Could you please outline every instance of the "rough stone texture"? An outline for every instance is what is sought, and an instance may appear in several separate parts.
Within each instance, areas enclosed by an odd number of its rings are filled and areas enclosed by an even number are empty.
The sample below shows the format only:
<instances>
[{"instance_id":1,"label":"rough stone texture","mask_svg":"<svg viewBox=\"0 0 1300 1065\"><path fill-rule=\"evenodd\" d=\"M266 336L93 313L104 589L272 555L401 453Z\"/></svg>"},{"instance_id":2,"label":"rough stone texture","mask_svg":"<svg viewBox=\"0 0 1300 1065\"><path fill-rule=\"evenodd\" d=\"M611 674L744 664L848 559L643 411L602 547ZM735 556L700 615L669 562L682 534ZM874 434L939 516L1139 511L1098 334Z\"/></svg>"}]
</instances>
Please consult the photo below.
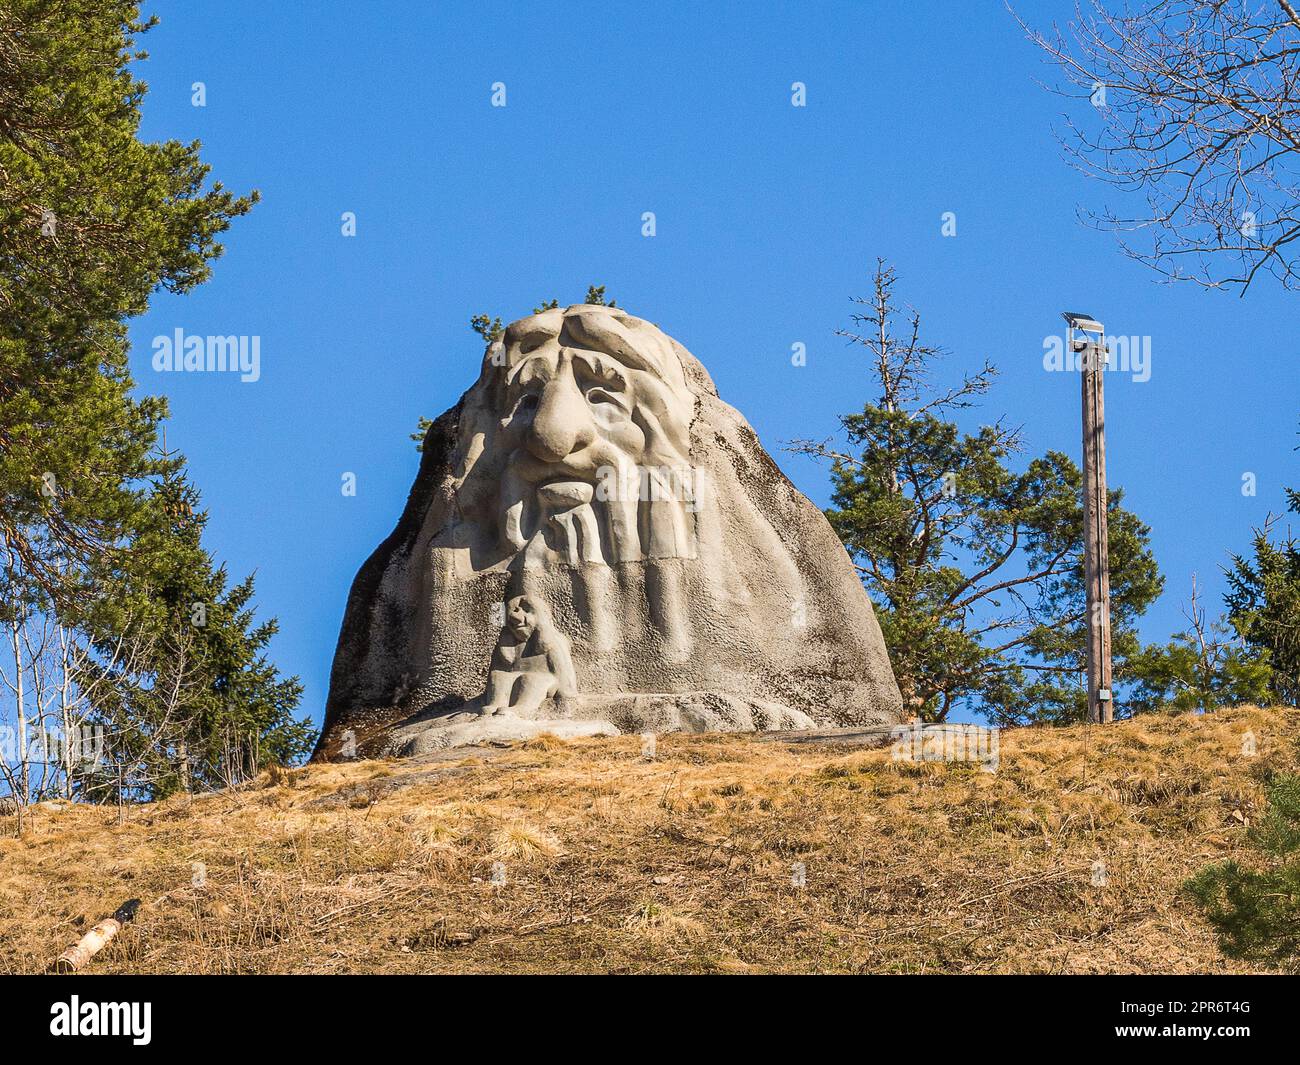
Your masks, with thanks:
<instances>
[{"instance_id":1,"label":"rough stone texture","mask_svg":"<svg viewBox=\"0 0 1300 1065\"><path fill-rule=\"evenodd\" d=\"M353 743L362 756L407 747L414 733L459 725L466 710L532 721L607 721L623 731L791 729L892 724L902 719L900 699L870 602L825 517L779 471L741 415L719 399L709 375L693 356L651 324L613 308L581 305L544 312L513 323L486 353L479 381L428 430L419 473L398 526L362 567L352 586L334 662L319 757L333 757Z\"/></svg>"}]
</instances>

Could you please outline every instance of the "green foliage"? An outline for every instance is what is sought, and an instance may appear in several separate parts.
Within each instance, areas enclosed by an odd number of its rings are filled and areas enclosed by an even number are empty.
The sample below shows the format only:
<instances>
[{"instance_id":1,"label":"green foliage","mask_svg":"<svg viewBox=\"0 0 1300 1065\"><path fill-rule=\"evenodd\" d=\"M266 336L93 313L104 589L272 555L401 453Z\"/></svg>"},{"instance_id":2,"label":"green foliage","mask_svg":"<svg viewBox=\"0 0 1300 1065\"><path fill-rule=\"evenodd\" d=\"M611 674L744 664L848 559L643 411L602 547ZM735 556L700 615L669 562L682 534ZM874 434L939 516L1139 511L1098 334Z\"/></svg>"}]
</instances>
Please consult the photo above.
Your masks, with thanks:
<instances>
[{"instance_id":1,"label":"green foliage","mask_svg":"<svg viewBox=\"0 0 1300 1065\"><path fill-rule=\"evenodd\" d=\"M834 494L827 517L850 553L874 602L894 669L908 707L927 720L942 720L962 701L999 723L1079 720L1087 714L1082 679L1086 643L1081 470L1065 455L1054 450L1016 470L1012 462L1022 449L1020 434L999 423L964 432L951 417L987 391L995 372L989 364L947 390L933 387L929 377L942 351L920 343L920 318L913 311L901 338L895 335L894 271L880 263L865 313L854 315L855 330L839 333L866 348L879 399L841 420L848 447L798 440L793 450L830 460ZM1139 650L1133 625L1163 585L1149 547L1149 528L1122 507L1118 489L1109 499L1113 643L1120 661Z\"/></svg>"},{"instance_id":2,"label":"green foliage","mask_svg":"<svg viewBox=\"0 0 1300 1065\"><path fill-rule=\"evenodd\" d=\"M480 314L471 318L471 328L488 344L498 341L505 330L500 317ZM617 307L614 300L606 302L605 293L606 286L589 286L585 300L585 304ZM539 305L532 308L532 314L539 314L559 307L559 302L557 298L541 301Z\"/></svg>"},{"instance_id":3,"label":"green foliage","mask_svg":"<svg viewBox=\"0 0 1300 1065\"><path fill-rule=\"evenodd\" d=\"M1030 656L1023 669L1036 678L1024 684L1014 669L1003 673L1002 704L1013 711L1003 719L1020 723L1039 721L1066 723L1086 720L1087 701L1082 682L1086 669L1086 599L1083 557L1082 473L1069 459L1063 459L1062 476L1070 491L1070 519L1060 528L1060 547L1068 545L1067 564L1041 584L1040 621L1024 647ZM1150 527L1122 506L1123 490L1111 489L1108 496L1108 529L1113 685L1121 693L1138 679L1134 663L1142 648L1136 623L1162 592L1164 584L1150 546ZM1117 716L1129 716L1136 710L1122 694L1115 709ZM1030 664L1034 661L1046 664L1046 669Z\"/></svg>"},{"instance_id":4,"label":"green foliage","mask_svg":"<svg viewBox=\"0 0 1300 1065\"><path fill-rule=\"evenodd\" d=\"M424 449L424 440L430 427L433 425L433 420L425 416L420 416L417 426L417 430L409 437L416 442L416 451L422 453Z\"/></svg>"},{"instance_id":5,"label":"green foliage","mask_svg":"<svg viewBox=\"0 0 1300 1065\"><path fill-rule=\"evenodd\" d=\"M34 592L66 598L70 590L58 573L81 569L113 552L125 540L141 495L132 486L159 469L150 458L155 427L167 411L160 398L131 399L123 319L143 312L156 287L182 293L208 277L210 260L222 253L216 237L252 206L257 194L237 199L216 183L204 189L208 167L199 160L197 144L145 143L136 138L145 87L127 69L141 25L135 5L117 0L70 0L66 3L14 0L0 9L0 327L0 535L30 585L27 589L3 588L6 602Z\"/></svg>"},{"instance_id":6,"label":"green foliage","mask_svg":"<svg viewBox=\"0 0 1300 1065\"><path fill-rule=\"evenodd\" d=\"M235 197L216 183L204 190L209 167L200 161L197 143L145 143L136 137L146 85L133 77L127 63L142 56L133 39L155 22L139 23L137 5L123 0L8 0L0 14L0 173L0 256L7 331L44 350L47 356L76 358L86 354L74 339L86 341L119 318L142 313L155 287L183 293L210 276L210 261L222 253L217 238L234 217L248 211L257 196Z\"/></svg>"},{"instance_id":7,"label":"green foliage","mask_svg":"<svg viewBox=\"0 0 1300 1065\"><path fill-rule=\"evenodd\" d=\"M145 86L130 73L136 38L152 24L139 22L137 5L121 0L9 0L0 7L0 471L0 622L19 627L32 617L50 616L95 650L90 664L113 683L96 691L96 711L131 758L157 763L138 780L156 789L177 736L192 749L197 780L209 779L213 738L259 746L260 758L301 755L305 724L291 720L301 690L296 679L282 679L262 654L276 623L252 624L252 578L226 589L227 575L199 546L203 518L180 459L158 450L157 436L167 408L161 397L136 397L128 368L126 320L145 311L155 290L183 293L206 279L222 248L217 238L258 199L256 192L239 198L209 179L197 143L146 143L137 137ZM192 602L208 602L217 621L200 633L187 621Z\"/></svg>"},{"instance_id":8,"label":"green foliage","mask_svg":"<svg viewBox=\"0 0 1300 1065\"><path fill-rule=\"evenodd\" d=\"M1262 853L1266 866L1260 870L1245 868L1233 861L1208 866L1185 884L1185 890L1198 904L1217 933L1222 951L1229 957L1300 973L1300 861L1296 857L1300 849L1300 775L1286 774L1275 778L1268 789L1269 807L1261 823L1249 832L1250 841Z\"/></svg>"},{"instance_id":9,"label":"green foliage","mask_svg":"<svg viewBox=\"0 0 1300 1065\"><path fill-rule=\"evenodd\" d=\"M500 317L489 318L486 314L475 315L471 320L471 329L481 336L486 344L490 344L500 339L504 329Z\"/></svg>"},{"instance_id":10,"label":"green foliage","mask_svg":"<svg viewBox=\"0 0 1300 1065\"><path fill-rule=\"evenodd\" d=\"M1176 712L1211 712L1221 707L1246 703L1267 704L1271 674L1268 653L1249 648L1223 619L1207 622L1205 611L1199 607L1196 589L1194 584L1191 603L1186 613L1190 628L1176 634L1168 644L1147 646L1131 659L1130 668L1137 681L1128 706L1134 712L1169 710Z\"/></svg>"},{"instance_id":11,"label":"green foliage","mask_svg":"<svg viewBox=\"0 0 1300 1065\"><path fill-rule=\"evenodd\" d=\"M103 686L114 695L100 706L102 722L111 735L114 759L135 766L131 779L146 782L148 794L156 796L183 786L218 786L242 779L269 762L285 764L309 755L314 733L307 721L293 718L303 689L297 678L282 678L264 652L278 628L275 619L256 624L252 603L255 579L251 576L230 587L226 567L216 564L200 543L208 515L199 508L198 492L180 473L169 475L149 497L147 526L140 530L130 566L114 600L95 616L90 627L113 683ZM124 640L141 651L137 656L113 658L112 651Z\"/></svg>"},{"instance_id":12,"label":"green foliage","mask_svg":"<svg viewBox=\"0 0 1300 1065\"><path fill-rule=\"evenodd\" d=\"M1270 692L1276 701L1290 705L1300 705L1300 542L1290 533L1274 541L1272 534L1275 519L1269 519L1264 528L1256 530L1252 541L1253 557L1234 555L1227 573L1228 589L1225 600L1232 625L1248 646L1266 658L1271 668ZM1300 514L1300 493L1288 491L1289 511Z\"/></svg>"},{"instance_id":13,"label":"green foliage","mask_svg":"<svg viewBox=\"0 0 1300 1065\"><path fill-rule=\"evenodd\" d=\"M0 572L0 620L11 620L18 605L46 599L71 612L83 607L122 562L144 502L143 478L163 471L151 450L166 404L156 397L132 398L124 344L119 339L103 349L103 366L45 364L0 338L0 537L6 564Z\"/></svg>"}]
</instances>

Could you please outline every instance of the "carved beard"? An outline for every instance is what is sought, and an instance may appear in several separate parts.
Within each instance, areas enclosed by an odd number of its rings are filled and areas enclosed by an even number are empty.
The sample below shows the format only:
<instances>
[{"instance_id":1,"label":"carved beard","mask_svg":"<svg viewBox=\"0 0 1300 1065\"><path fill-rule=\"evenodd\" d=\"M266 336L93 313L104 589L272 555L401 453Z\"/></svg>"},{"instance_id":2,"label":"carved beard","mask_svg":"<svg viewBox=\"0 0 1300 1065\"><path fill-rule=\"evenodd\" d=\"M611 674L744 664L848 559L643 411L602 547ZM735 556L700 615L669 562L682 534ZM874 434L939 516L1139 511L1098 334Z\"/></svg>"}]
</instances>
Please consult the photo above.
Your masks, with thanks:
<instances>
[{"instance_id":1,"label":"carved beard","mask_svg":"<svg viewBox=\"0 0 1300 1065\"><path fill-rule=\"evenodd\" d=\"M696 557L695 514L698 509L698 473L683 461L668 465L639 465L623 453L611 454L608 463L598 468L593 481L578 479L564 471L547 478L548 469L522 450L513 455L502 481L502 536L515 551L523 552L525 569L542 565L555 558L572 566L587 564L605 565L653 559Z\"/></svg>"}]
</instances>

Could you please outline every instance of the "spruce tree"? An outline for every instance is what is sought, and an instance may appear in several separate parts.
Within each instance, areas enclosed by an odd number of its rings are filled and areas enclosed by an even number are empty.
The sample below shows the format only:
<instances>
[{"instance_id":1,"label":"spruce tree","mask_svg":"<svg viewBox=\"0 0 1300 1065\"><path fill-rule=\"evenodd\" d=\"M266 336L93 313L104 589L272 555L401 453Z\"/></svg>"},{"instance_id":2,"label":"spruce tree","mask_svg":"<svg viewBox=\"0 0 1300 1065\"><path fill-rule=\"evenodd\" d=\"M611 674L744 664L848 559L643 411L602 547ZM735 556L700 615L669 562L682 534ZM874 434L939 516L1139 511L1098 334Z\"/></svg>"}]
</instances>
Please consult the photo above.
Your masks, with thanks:
<instances>
[{"instance_id":1,"label":"spruce tree","mask_svg":"<svg viewBox=\"0 0 1300 1065\"><path fill-rule=\"evenodd\" d=\"M1270 692L1275 700L1288 705L1300 705L1300 543L1290 531L1274 539L1275 518L1254 532L1251 556L1234 554L1227 576L1229 587L1225 599L1230 621L1245 644L1267 659L1271 671ZM1300 515L1300 492L1288 490L1288 510Z\"/></svg>"},{"instance_id":2,"label":"spruce tree","mask_svg":"<svg viewBox=\"0 0 1300 1065\"><path fill-rule=\"evenodd\" d=\"M1300 775L1286 774L1275 777L1268 787L1268 809L1260 824L1249 831L1248 837L1261 856L1260 868L1253 868L1229 861L1208 866L1186 883L1185 890L1200 907L1219 937L1220 947L1228 957L1263 964L1293 972L1300 971Z\"/></svg>"}]
</instances>

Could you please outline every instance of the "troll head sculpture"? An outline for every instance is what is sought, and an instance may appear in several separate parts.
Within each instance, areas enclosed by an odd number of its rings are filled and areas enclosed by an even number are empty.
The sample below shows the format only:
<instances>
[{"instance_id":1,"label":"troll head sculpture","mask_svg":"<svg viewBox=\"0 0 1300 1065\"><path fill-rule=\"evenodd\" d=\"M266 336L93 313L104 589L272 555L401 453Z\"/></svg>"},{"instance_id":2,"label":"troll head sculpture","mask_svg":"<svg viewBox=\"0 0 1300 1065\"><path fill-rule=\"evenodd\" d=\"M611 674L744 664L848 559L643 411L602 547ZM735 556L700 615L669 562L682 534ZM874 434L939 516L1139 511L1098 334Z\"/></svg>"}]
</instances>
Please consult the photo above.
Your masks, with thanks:
<instances>
[{"instance_id":1,"label":"troll head sculpture","mask_svg":"<svg viewBox=\"0 0 1300 1065\"><path fill-rule=\"evenodd\" d=\"M499 511L504 539L532 565L545 564L557 554L571 564L636 562L646 558L693 557L693 535L685 507L691 483L689 430L695 403L666 337L644 323L597 307L585 307L576 313L551 310L513 323L487 357L492 408L504 413L497 444L509 453L500 483Z\"/></svg>"},{"instance_id":2,"label":"troll head sculpture","mask_svg":"<svg viewBox=\"0 0 1300 1065\"><path fill-rule=\"evenodd\" d=\"M891 723L900 717L900 700L871 604L826 519L777 469L739 413L722 402L701 363L652 324L611 307L580 305L551 309L512 323L485 354L478 382L428 430L419 474L398 527L363 566L353 585L337 650L319 756L328 757L349 728L364 752L383 750L394 736L463 712L508 710L521 716L608 720L622 729L743 729ZM548 649L524 670L510 660L521 608Z\"/></svg>"}]
</instances>

